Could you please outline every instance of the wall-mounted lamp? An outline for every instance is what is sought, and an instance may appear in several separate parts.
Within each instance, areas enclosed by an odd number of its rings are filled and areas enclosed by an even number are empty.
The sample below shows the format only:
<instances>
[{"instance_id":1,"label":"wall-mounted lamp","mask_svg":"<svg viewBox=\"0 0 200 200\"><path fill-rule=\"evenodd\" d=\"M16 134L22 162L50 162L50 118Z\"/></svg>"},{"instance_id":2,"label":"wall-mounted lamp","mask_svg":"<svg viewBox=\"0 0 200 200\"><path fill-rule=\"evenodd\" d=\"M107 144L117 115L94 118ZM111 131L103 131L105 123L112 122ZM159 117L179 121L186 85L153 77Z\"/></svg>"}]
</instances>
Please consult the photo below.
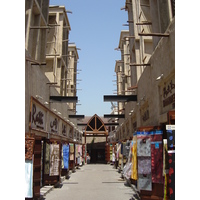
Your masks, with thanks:
<instances>
[{"instance_id":1,"label":"wall-mounted lamp","mask_svg":"<svg viewBox=\"0 0 200 200\"><path fill-rule=\"evenodd\" d=\"M57 114L61 115L61 112L57 112Z\"/></svg>"},{"instance_id":2,"label":"wall-mounted lamp","mask_svg":"<svg viewBox=\"0 0 200 200\"><path fill-rule=\"evenodd\" d=\"M44 105L48 105L50 104L46 101L45 100Z\"/></svg>"},{"instance_id":3,"label":"wall-mounted lamp","mask_svg":"<svg viewBox=\"0 0 200 200\"><path fill-rule=\"evenodd\" d=\"M36 99L42 99L44 98L38 95L36 95Z\"/></svg>"},{"instance_id":4,"label":"wall-mounted lamp","mask_svg":"<svg viewBox=\"0 0 200 200\"><path fill-rule=\"evenodd\" d=\"M156 82L157 81L163 78L164 75L162 74L156 78Z\"/></svg>"},{"instance_id":5,"label":"wall-mounted lamp","mask_svg":"<svg viewBox=\"0 0 200 200\"><path fill-rule=\"evenodd\" d=\"M140 101L144 101L145 99L145 94L140 100Z\"/></svg>"}]
</instances>

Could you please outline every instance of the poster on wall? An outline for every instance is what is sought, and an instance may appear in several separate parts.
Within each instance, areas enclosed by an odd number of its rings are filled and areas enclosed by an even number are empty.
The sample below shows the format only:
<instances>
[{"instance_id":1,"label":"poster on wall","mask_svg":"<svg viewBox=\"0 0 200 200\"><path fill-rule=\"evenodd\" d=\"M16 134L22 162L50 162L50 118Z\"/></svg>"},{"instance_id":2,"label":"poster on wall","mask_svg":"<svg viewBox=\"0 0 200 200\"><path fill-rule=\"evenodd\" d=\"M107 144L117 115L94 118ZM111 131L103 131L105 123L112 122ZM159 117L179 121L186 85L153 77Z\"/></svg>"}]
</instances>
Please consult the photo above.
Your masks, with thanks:
<instances>
[{"instance_id":1,"label":"poster on wall","mask_svg":"<svg viewBox=\"0 0 200 200\"><path fill-rule=\"evenodd\" d=\"M59 144L50 144L50 171L49 175L52 176L58 176L59 174L59 158L60 160L59 155Z\"/></svg>"},{"instance_id":2,"label":"poster on wall","mask_svg":"<svg viewBox=\"0 0 200 200\"><path fill-rule=\"evenodd\" d=\"M33 196L33 161L31 160L25 160L25 198L32 198Z\"/></svg>"}]
</instances>

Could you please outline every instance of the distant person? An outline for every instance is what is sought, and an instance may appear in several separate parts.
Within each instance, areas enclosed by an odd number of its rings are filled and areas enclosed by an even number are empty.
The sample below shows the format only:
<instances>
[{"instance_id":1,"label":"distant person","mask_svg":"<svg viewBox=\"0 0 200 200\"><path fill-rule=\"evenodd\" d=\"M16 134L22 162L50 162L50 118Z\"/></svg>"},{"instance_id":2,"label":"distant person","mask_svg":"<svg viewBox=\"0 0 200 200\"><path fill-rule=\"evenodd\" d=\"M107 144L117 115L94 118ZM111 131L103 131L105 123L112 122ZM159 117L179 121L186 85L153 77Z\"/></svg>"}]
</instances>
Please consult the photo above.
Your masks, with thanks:
<instances>
[{"instance_id":1,"label":"distant person","mask_svg":"<svg viewBox=\"0 0 200 200\"><path fill-rule=\"evenodd\" d=\"M88 153L87 155L87 164L91 163L90 162L90 157Z\"/></svg>"},{"instance_id":2,"label":"distant person","mask_svg":"<svg viewBox=\"0 0 200 200\"><path fill-rule=\"evenodd\" d=\"M112 158L113 166L115 163L115 153L113 151Z\"/></svg>"}]
</instances>

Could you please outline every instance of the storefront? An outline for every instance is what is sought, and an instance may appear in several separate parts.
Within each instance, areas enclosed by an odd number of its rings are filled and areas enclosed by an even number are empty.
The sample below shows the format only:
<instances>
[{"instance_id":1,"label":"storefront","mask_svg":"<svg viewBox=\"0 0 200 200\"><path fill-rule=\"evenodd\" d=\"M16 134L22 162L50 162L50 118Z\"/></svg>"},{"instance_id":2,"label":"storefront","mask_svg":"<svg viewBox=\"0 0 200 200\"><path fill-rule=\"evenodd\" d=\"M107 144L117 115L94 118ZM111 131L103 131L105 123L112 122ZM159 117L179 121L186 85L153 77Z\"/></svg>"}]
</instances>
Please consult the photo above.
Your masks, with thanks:
<instances>
[{"instance_id":1,"label":"storefront","mask_svg":"<svg viewBox=\"0 0 200 200\"><path fill-rule=\"evenodd\" d=\"M55 185L59 183L61 176L66 176L70 168L69 166L70 154L70 142L74 143L73 142L73 133L74 129L72 125L50 110L33 97L31 97L30 113L29 128L29 132L25 134L25 166L26 170L25 175L27 181L26 194L26 198L38 198L40 195L40 188L45 185Z\"/></svg>"}]
</instances>

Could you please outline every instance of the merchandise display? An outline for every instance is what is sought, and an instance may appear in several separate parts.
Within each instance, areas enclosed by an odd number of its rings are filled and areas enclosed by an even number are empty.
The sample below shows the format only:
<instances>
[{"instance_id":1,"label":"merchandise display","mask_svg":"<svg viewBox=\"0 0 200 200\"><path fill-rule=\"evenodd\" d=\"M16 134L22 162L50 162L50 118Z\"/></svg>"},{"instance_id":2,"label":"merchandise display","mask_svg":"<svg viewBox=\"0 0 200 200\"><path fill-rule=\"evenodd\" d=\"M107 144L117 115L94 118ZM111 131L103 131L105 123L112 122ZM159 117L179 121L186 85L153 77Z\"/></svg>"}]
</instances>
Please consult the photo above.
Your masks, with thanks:
<instances>
[{"instance_id":1,"label":"merchandise display","mask_svg":"<svg viewBox=\"0 0 200 200\"><path fill-rule=\"evenodd\" d=\"M25 160L25 197L28 198L32 198L33 196L33 161L31 160Z\"/></svg>"},{"instance_id":2,"label":"merchandise display","mask_svg":"<svg viewBox=\"0 0 200 200\"><path fill-rule=\"evenodd\" d=\"M138 174L138 188L139 190L143 190L152 191L152 179L151 174L144 175L142 174Z\"/></svg>"},{"instance_id":3,"label":"merchandise display","mask_svg":"<svg viewBox=\"0 0 200 200\"><path fill-rule=\"evenodd\" d=\"M60 158L59 153L59 144L50 144L50 171L49 175L52 176L59 176L59 162Z\"/></svg>"},{"instance_id":4,"label":"merchandise display","mask_svg":"<svg viewBox=\"0 0 200 200\"><path fill-rule=\"evenodd\" d=\"M69 167L69 145L65 145L67 144L63 145L63 167L64 169L68 169Z\"/></svg>"}]
</instances>

